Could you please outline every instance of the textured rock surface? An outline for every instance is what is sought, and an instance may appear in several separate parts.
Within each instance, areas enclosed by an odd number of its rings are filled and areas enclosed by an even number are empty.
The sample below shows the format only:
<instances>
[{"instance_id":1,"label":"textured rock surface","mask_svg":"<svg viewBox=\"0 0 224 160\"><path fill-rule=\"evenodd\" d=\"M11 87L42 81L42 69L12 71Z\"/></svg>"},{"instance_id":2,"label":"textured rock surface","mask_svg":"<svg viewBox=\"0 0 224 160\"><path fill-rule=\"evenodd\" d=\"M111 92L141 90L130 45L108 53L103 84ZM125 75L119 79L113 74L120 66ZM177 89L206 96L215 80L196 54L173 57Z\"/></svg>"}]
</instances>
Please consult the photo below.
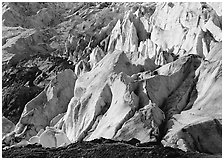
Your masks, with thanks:
<instances>
[{"instance_id":1,"label":"textured rock surface","mask_svg":"<svg viewBox=\"0 0 224 160\"><path fill-rule=\"evenodd\" d=\"M106 138L108 142L126 141L140 147L161 143L165 146L182 149L184 151L202 152L210 154L221 154L222 148L222 117L221 113L222 99L221 87L222 83L222 13L221 3L209 2L200 2L186 3L182 2L144 3L79 2L59 3L55 2L39 3L4 3L2 4L3 14L2 32L3 84L3 115L17 125L14 130L10 128L11 133L4 137L2 144L17 147L38 143L45 147L57 147L83 141L101 141Z\"/></svg>"}]
</instances>

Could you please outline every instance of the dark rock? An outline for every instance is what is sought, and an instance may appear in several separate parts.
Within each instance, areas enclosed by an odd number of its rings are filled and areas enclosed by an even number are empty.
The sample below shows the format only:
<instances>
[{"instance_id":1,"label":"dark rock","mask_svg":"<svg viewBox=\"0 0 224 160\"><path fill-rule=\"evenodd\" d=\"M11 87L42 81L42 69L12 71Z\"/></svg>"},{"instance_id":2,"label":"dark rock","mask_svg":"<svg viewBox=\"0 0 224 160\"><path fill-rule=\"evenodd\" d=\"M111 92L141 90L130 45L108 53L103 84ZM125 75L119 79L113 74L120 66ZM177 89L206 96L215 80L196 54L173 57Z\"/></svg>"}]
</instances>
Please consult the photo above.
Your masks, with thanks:
<instances>
[{"instance_id":1,"label":"dark rock","mask_svg":"<svg viewBox=\"0 0 224 160\"><path fill-rule=\"evenodd\" d=\"M221 157L221 155L211 155L199 153L185 152L178 149L174 149L169 147L164 147L161 145L153 145L150 147L144 148L131 146L124 143L119 142L115 143L98 143L96 144L92 142L79 142L68 145L67 147L53 148L45 148L35 145L30 145L23 147L16 148L14 147L7 149L2 150L2 154L3 158L32 158L36 157L41 158L41 157L46 158L79 158L83 157L88 158L142 158L200 158L210 158Z\"/></svg>"}]
</instances>

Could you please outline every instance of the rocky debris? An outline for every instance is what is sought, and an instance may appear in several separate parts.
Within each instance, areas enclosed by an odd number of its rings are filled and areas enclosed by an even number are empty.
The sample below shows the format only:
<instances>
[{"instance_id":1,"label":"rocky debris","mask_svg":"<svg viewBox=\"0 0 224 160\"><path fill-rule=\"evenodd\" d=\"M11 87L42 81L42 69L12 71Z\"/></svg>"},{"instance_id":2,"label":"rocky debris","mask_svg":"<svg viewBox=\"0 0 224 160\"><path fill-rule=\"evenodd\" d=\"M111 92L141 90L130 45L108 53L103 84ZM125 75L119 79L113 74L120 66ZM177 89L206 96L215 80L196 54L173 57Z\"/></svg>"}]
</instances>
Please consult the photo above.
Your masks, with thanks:
<instances>
[{"instance_id":1,"label":"rocky debris","mask_svg":"<svg viewBox=\"0 0 224 160\"><path fill-rule=\"evenodd\" d=\"M2 137L3 137L7 134L11 132L15 129L15 124L8 119L3 116L2 119Z\"/></svg>"},{"instance_id":2,"label":"rocky debris","mask_svg":"<svg viewBox=\"0 0 224 160\"><path fill-rule=\"evenodd\" d=\"M211 155L200 153L184 152L178 149L174 149L169 147L164 147L161 145L151 145L148 147L143 148L141 147L137 147L127 144L119 142L109 143L105 142L105 143L85 142L81 142L73 143L65 147L53 148L44 148L39 145L30 144L24 147L12 148L7 149L2 151L4 159L6 157L14 158L18 157L23 158L41 158L39 157L48 158L75 158L75 157L79 158L83 157L88 158L109 158L107 157L116 158L141 158L139 157L146 158L156 158L154 157L163 158L181 158L179 157L188 158L221 158L221 155Z\"/></svg>"},{"instance_id":3,"label":"rocky debris","mask_svg":"<svg viewBox=\"0 0 224 160\"><path fill-rule=\"evenodd\" d=\"M36 97L28 103L26 105L19 121L16 126L15 131L18 135L19 137L23 137L27 140L31 137L36 135L40 129L42 129L49 125L51 120L57 115L66 111L67 110L67 106L70 100L74 93L73 94L73 89L75 84L76 78L71 70L65 70L57 75L41 93Z\"/></svg>"}]
</instances>

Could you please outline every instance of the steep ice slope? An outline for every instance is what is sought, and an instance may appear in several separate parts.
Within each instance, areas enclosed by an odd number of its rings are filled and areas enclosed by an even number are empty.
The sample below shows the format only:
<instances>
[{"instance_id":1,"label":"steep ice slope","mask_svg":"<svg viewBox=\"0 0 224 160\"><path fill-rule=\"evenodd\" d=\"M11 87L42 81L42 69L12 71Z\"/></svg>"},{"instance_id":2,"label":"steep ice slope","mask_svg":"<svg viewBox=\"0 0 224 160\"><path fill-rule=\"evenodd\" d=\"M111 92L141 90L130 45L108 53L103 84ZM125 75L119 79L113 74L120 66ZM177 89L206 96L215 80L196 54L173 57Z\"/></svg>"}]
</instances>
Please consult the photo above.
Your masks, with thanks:
<instances>
[{"instance_id":1,"label":"steep ice slope","mask_svg":"<svg viewBox=\"0 0 224 160\"><path fill-rule=\"evenodd\" d=\"M84 139L88 134L95 130L95 128L100 120L103 121L103 120L108 121L104 114L107 114L107 112L110 112L110 106L117 101L113 99L121 97L116 95L117 90L114 90L109 81L113 81L114 77L121 72L131 75L140 71L139 67L132 65L124 53L120 51L115 51L114 53L108 54L97 64L95 68L88 72L84 74L77 79L74 91L74 96L69 103L66 115L64 117L64 123L63 128L65 132L71 141L75 141ZM122 121L122 115L120 120L118 117L118 122ZM126 109L123 116L129 111ZM128 106L123 106L123 108L131 108ZM113 108L112 110L112 114L107 116L113 116ZM113 133L109 133L112 134L109 138L112 138ZM122 82L121 84L117 83L122 87ZM115 114L115 115L119 116L119 114ZM118 124L114 126L116 128ZM125 87L123 92L125 92Z\"/></svg>"}]
</instances>

